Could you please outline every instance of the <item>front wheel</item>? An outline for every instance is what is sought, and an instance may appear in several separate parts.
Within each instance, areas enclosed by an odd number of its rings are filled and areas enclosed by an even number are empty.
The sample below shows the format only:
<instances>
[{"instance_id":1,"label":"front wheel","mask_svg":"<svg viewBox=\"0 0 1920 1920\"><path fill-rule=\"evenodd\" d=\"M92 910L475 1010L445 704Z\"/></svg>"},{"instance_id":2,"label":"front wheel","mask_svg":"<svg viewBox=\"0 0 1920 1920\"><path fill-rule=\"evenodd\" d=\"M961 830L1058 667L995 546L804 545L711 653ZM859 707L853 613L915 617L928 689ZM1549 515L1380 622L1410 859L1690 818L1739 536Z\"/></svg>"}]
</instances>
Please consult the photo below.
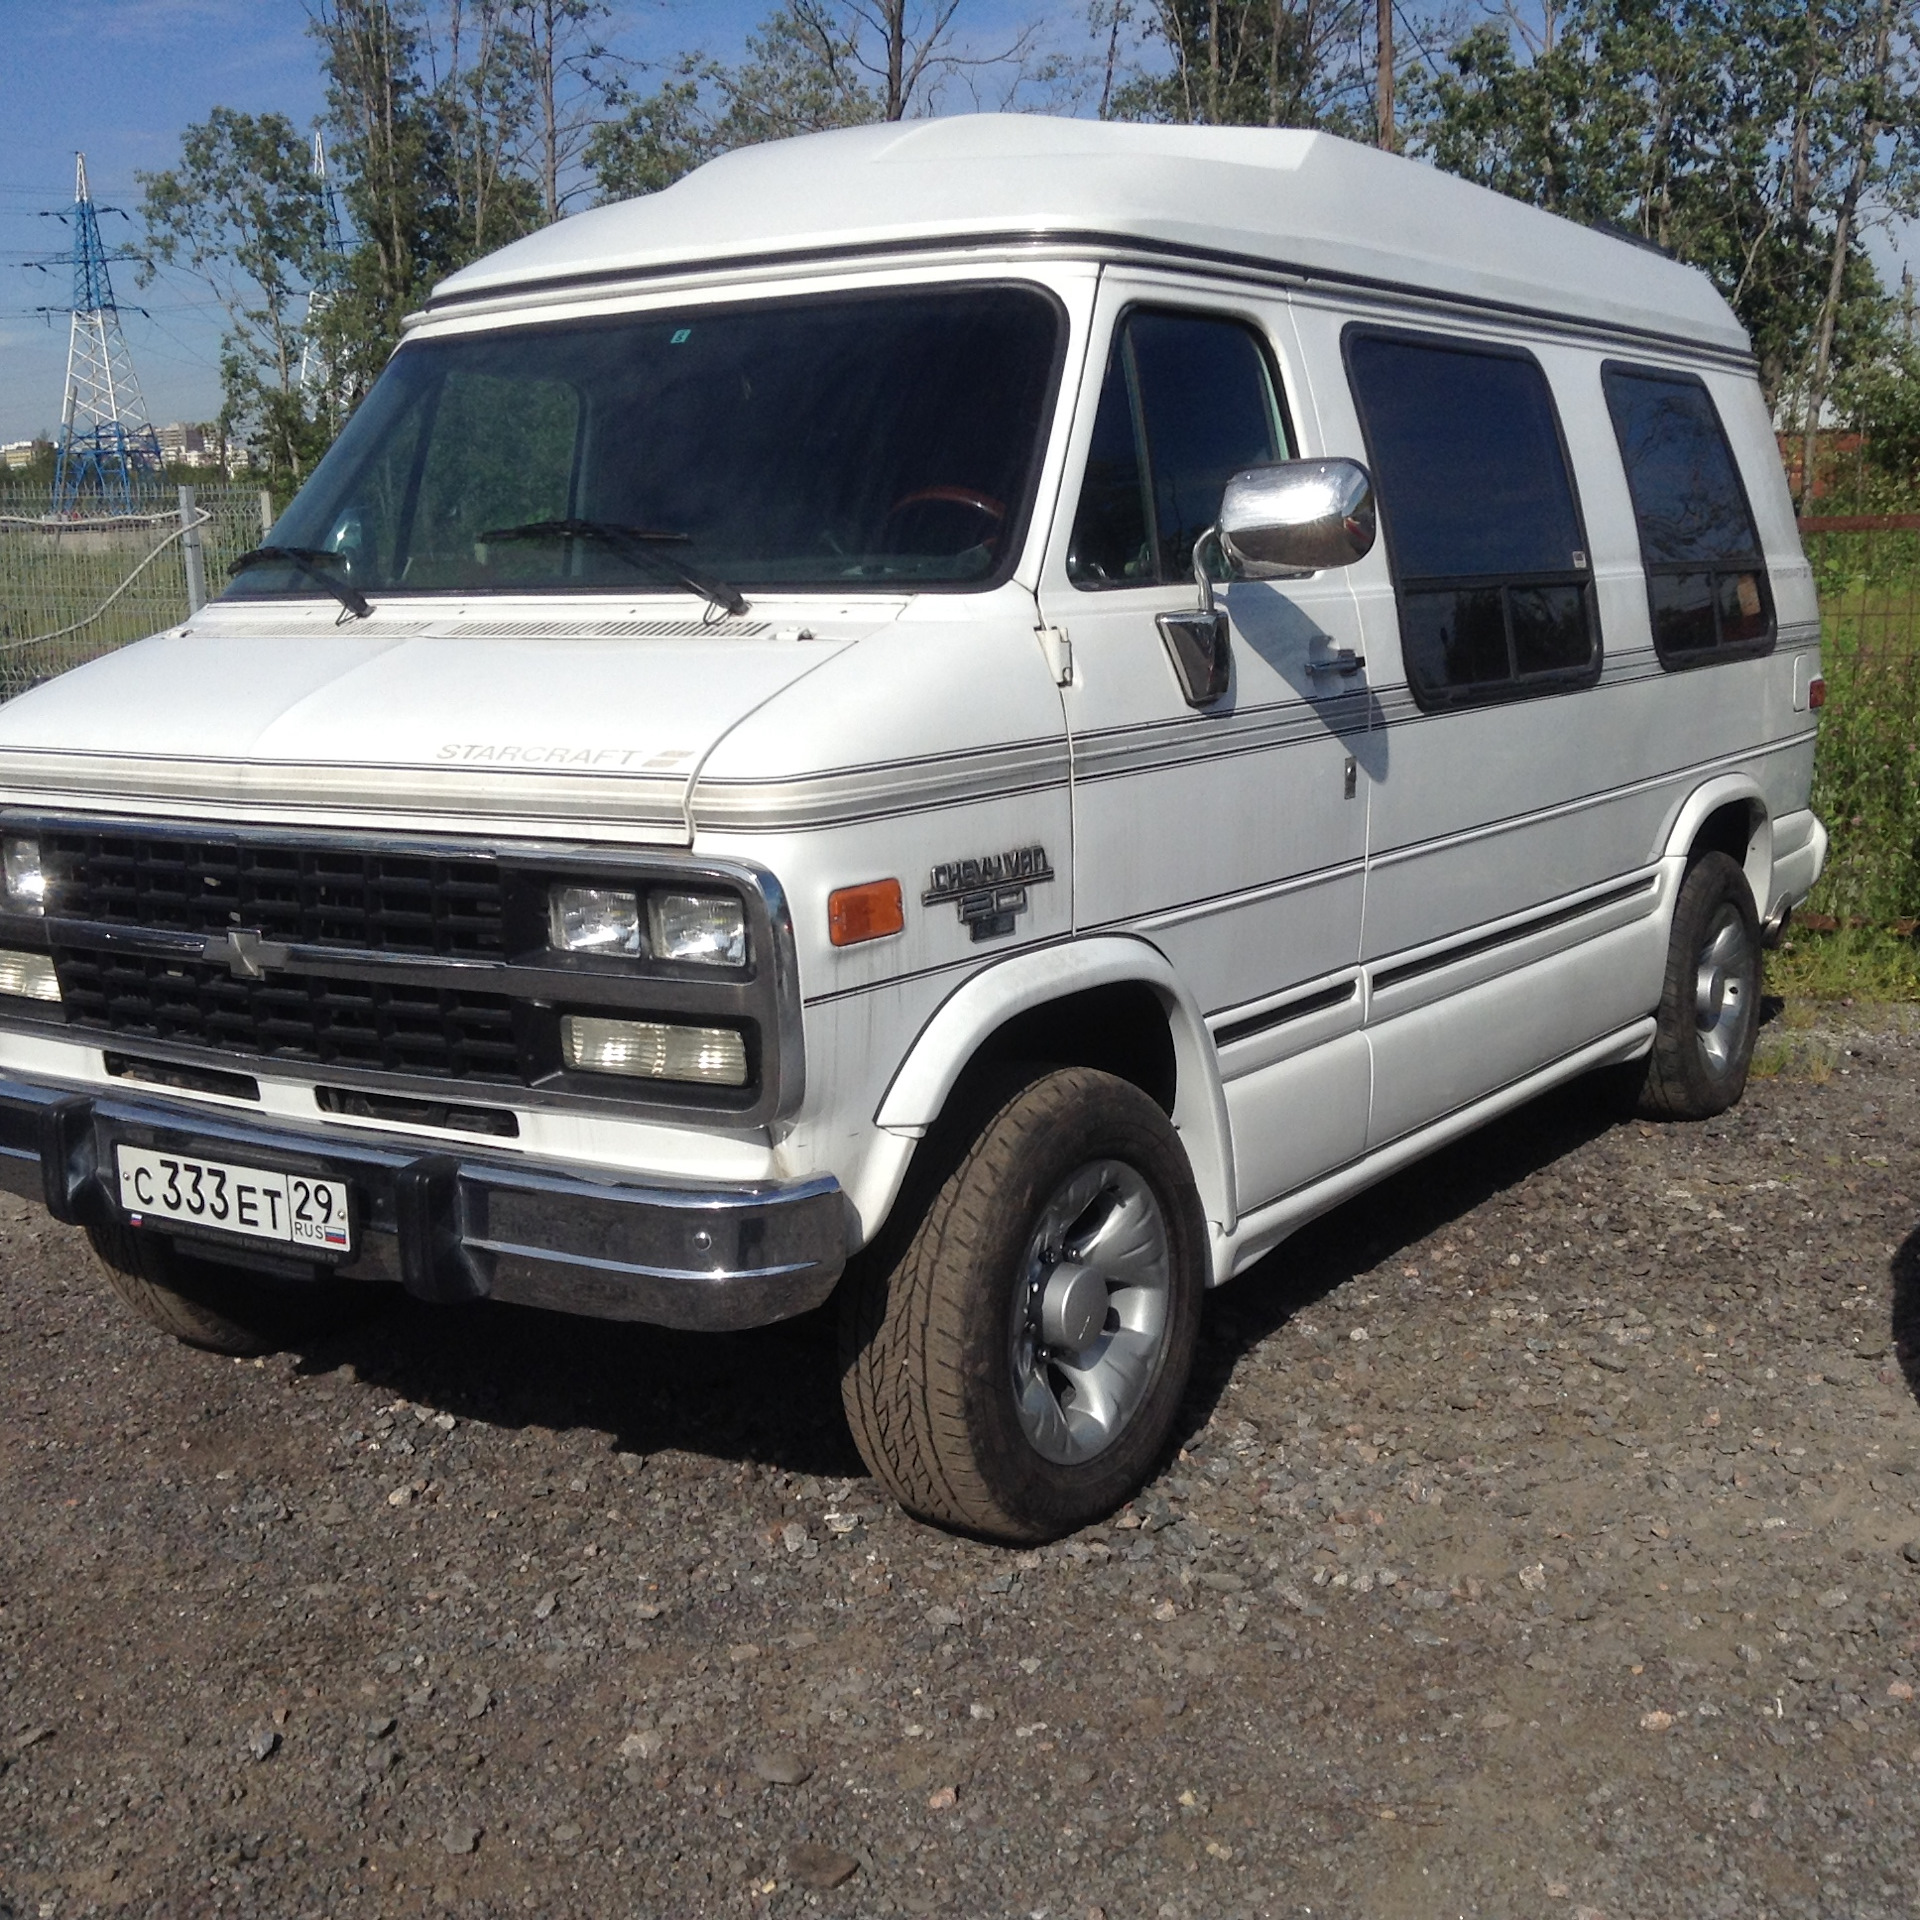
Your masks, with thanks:
<instances>
[{"instance_id":1,"label":"front wheel","mask_svg":"<svg viewBox=\"0 0 1920 1920\"><path fill-rule=\"evenodd\" d=\"M379 1286L324 1277L306 1281L281 1279L182 1254L163 1236L118 1224L87 1229L107 1281L124 1302L152 1324L186 1344L227 1355L252 1357L344 1330L378 1311L383 1291Z\"/></svg>"},{"instance_id":2,"label":"front wheel","mask_svg":"<svg viewBox=\"0 0 1920 1920\"><path fill-rule=\"evenodd\" d=\"M911 1513L984 1536L1021 1541L1053 1539L1102 1517L1138 1489L1167 1442L1190 1371L1206 1274L1206 1227L1185 1152L1164 1112L1132 1084L1092 1070L1071 1067L1002 1090L952 1164L910 1224L856 1265L842 1292L842 1389L849 1420L867 1465Z\"/></svg>"},{"instance_id":3,"label":"front wheel","mask_svg":"<svg viewBox=\"0 0 1920 1920\"><path fill-rule=\"evenodd\" d=\"M1748 1075L1760 1011L1761 947L1758 923L1744 871L1729 855L1711 851L1690 865L1675 905L1665 979L1654 1044L1646 1060L1637 1105L1644 1116L1671 1119L1705 1119L1723 1111L1740 1100Z\"/></svg>"}]
</instances>

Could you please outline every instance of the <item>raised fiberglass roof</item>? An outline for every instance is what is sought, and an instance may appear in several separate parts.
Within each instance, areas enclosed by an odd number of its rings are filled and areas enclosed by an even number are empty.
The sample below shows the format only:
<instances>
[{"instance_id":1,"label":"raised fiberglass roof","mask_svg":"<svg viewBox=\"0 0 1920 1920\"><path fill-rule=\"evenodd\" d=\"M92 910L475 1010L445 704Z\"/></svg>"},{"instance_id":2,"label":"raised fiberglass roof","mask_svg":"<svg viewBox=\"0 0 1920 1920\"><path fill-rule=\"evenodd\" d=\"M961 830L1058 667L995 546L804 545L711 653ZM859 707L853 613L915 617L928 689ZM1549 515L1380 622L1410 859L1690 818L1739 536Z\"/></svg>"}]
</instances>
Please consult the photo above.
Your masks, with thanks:
<instances>
[{"instance_id":1,"label":"raised fiberglass roof","mask_svg":"<svg viewBox=\"0 0 1920 1920\"><path fill-rule=\"evenodd\" d=\"M709 163L662 192L586 211L519 241L454 274L436 290L431 308L577 277L596 281L750 259L1004 237L1133 240L1160 249L1259 259L1317 275L1396 284L1747 351L1747 336L1703 273L1411 161L1321 133L1265 129L1150 126L986 113L854 128L737 150Z\"/></svg>"}]
</instances>

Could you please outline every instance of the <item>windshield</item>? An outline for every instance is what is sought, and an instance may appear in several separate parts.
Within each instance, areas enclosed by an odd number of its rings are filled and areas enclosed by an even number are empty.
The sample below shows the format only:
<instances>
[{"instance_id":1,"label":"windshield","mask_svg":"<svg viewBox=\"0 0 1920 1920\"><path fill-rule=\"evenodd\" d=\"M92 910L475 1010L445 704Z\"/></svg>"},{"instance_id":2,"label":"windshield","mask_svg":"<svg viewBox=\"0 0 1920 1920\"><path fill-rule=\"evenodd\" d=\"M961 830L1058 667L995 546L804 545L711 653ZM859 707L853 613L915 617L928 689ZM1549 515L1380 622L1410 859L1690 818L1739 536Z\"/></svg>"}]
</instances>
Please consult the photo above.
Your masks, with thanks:
<instances>
[{"instance_id":1,"label":"windshield","mask_svg":"<svg viewBox=\"0 0 1920 1920\"><path fill-rule=\"evenodd\" d=\"M407 343L270 535L273 547L321 555L361 592L674 591L687 579L736 587L984 587L1010 571L1026 517L1059 359L1061 319L1054 301L1031 287L969 286L658 313ZM316 594L312 572L264 559L233 580L228 598Z\"/></svg>"}]
</instances>

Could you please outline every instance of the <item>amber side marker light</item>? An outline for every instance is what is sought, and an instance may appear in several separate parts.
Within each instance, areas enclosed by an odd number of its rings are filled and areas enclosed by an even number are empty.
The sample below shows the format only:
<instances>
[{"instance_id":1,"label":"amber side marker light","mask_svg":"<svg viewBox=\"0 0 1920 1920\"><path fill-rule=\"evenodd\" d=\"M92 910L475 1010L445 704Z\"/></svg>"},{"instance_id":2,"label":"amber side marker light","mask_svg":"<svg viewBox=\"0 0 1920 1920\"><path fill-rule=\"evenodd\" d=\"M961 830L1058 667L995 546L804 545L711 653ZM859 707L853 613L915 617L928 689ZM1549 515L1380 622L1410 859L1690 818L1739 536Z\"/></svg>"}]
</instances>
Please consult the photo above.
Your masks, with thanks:
<instances>
[{"instance_id":1,"label":"amber side marker light","mask_svg":"<svg viewBox=\"0 0 1920 1920\"><path fill-rule=\"evenodd\" d=\"M836 890L828 896L829 941L839 948L901 933L904 927L903 893L898 879L885 879Z\"/></svg>"},{"instance_id":2,"label":"amber side marker light","mask_svg":"<svg viewBox=\"0 0 1920 1920\"><path fill-rule=\"evenodd\" d=\"M1819 710L1824 706L1826 695L1826 684L1823 677L1815 677L1810 680L1808 690L1808 702L1810 710Z\"/></svg>"}]
</instances>

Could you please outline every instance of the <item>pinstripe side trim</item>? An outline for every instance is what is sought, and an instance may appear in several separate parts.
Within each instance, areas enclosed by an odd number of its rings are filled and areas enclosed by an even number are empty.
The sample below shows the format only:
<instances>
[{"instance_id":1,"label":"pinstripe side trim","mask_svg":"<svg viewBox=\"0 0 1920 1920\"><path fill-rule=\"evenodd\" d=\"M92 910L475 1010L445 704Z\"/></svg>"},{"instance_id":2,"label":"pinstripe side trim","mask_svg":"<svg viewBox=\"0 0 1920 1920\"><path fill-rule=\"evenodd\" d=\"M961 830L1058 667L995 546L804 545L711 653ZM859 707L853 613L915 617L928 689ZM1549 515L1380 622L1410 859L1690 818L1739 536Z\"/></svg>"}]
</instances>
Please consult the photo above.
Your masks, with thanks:
<instances>
[{"instance_id":1,"label":"pinstripe side trim","mask_svg":"<svg viewBox=\"0 0 1920 1920\"><path fill-rule=\"evenodd\" d=\"M1710 774L1734 770L1754 760L1813 746L1817 729L1807 728L1784 739L1739 750L1493 821L1371 853L1369 868L1396 865L1441 850L1513 832L1548 820L1570 816L1675 783L1696 780Z\"/></svg>"},{"instance_id":2,"label":"pinstripe side trim","mask_svg":"<svg viewBox=\"0 0 1920 1920\"><path fill-rule=\"evenodd\" d=\"M1213 714L1187 714L1134 726L1110 728L1076 735L1073 743L1077 778L1084 783L1273 750L1313 740L1366 732L1375 706L1372 694L1364 688L1322 700L1297 699Z\"/></svg>"},{"instance_id":3,"label":"pinstripe side trim","mask_svg":"<svg viewBox=\"0 0 1920 1920\"><path fill-rule=\"evenodd\" d=\"M786 780L762 781L702 777L695 787L691 812L703 829L780 831L839 825L954 806L1067 786L1070 772L1069 744L1061 737L830 770Z\"/></svg>"}]
</instances>

